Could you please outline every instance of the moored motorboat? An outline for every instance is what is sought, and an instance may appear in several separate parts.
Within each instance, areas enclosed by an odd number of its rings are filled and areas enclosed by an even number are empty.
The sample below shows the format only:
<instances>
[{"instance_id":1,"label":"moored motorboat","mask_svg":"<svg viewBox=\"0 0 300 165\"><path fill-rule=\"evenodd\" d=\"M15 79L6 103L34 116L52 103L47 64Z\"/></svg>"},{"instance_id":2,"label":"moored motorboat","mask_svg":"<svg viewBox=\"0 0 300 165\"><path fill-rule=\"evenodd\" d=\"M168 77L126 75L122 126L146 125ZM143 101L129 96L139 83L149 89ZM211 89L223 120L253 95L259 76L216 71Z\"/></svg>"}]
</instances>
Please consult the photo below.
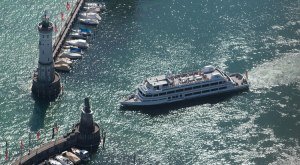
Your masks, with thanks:
<instances>
[{"instance_id":1,"label":"moored motorboat","mask_svg":"<svg viewBox=\"0 0 300 165\"><path fill-rule=\"evenodd\" d=\"M99 21L101 20L101 16L100 18L99 14L96 13L82 12L80 13L79 14L79 18L88 19L95 19Z\"/></svg>"},{"instance_id":2,"label":"moored motorboat","mask_svg":"<svg viewBox=\"0 0 300 165\"><path fill-rule=\"evenodd\" d=\"M152 106L157 105L168 104L203 97L215 95L225 93L230 93L236 91L241 91L249 89L249 84L247 80L247 76L237 73L229 76L221 70L210 65L203 68L203 69L195 72L175 75L170 74L162 75L148 78L141 83L135 93L130 95L119 103L123 106L133 107L138 106Z\"/></svg>"},{"instance_id":3,"label":"moored motorboat","mask_svg":"<svg viewBox=\"0 0 300 165\"><path fill-rule=\"evenodd\" d=\"M77 19L80 21L78 22L88 25L98 25L99 23L100 22L96 19L82 18Z\"/></svg>"},{"instance_id":4,"label":"moored motorboat","mask_svg":"<svg viewBox=\"0 0 300 165\"><path fill-rule=\"evenodd\" d=\"M106 5L103 3L85 3L85 7L98 7L102 10L106 10Z\"/></svg>"},{"instance_id":5,"label":"moored motorboat","mask_svg":"<svg viewBox=\"0 0 300 165\"><path fill-rule=\"evenodd\" d=\"M90 29L84 28L81 28L77 29L72 29L72 32L76 32L84 36L89 36L93 33L92 32Z\"/></svg>"},{"instance_id":6,"label":"moored motorboat","mask_svg":"<svg viewBox=\"0 0 300 165\"><path fill-rule=\"evenodd\" d=\"M61 58L68 58L73 60L77 59L81 59L82 57L82 55L78 53L69 53L63 52L58 56Z\"/></svg>"},{"instance_id":7,"label":"moored motorboat","mask_svg":"<svg viewBox=\"0 0 300 165\"><path fill-rule=\"evenodd\" d=\"M72 162L67 158L61 155L57 155L56 157L55 155L55 159L61 163L63 165L74 165L74 163Z\"/></svg>"},{"instance_id":8,"label":"moored motorboat","mask_svg":"<svg viewBox=\"0 0 300 165\"><path fill-rule=\"evenodd\" d=\"M71 69L69 65L62 63L57 63L59 64L55 63L54 66L55 70L65 72L70 72Z\"/></svg>"},{"instance_id":9,"label":"moored motorboat","mask_svg":"<svg viewBox=\"0 0 300 165\"><path fill-rule=\"evenodd\" d=\"M70 38L75 39L85 39L86 41L87 38L88 37L77 32L71 32L69 35Z\"/></svg>"},{"instance_id":10,"label":"moored motorboat","mask_svg":"<svg viewBox=\"0 0 300 165\"><path fill-rule=\"evenodd\" d=\"M83 54L83 50L81 48L71 47L69 48L62 49L64 53L65 52L68 53L68 52L71 53L76 53Z\"/></svg>"},{"instance_id":11,"label":"moored motorboat","mask_svg":"<svg viewBox=\"0 0 300 165\"><path fill-rule=\"evenodd\" d=\"M64 43L66 43L66 45L76 46L80 48L83 48L84 49L89 47L89 44L85 41L87 40L79 39L76 39L72 40L68 40Z\"/></svg>"},{"instance_id":12,"label":"moored motorboat","mask_svg":"<svg viewBox=\"0 0 300 165\"><path fill-rule=\"evenodd\" d=\"M83 161L85 162L90 160L89 156L89 152L85 150L81 150L76 148L71 148L72 153L73 153L77 156Z\"/></svg>"},{"instance_id":13,"label":"moored motorboat","mask_svg":"<svg viewBox=\"0 0 300 165\"><path fill-rule=\"evenodd\" d=\"M99 13L101 10L101 8L96 6L90 6L92 7L88 6L84 6L83 9L84 11L89 12L95 12Z\"/></svg>"},{"instance_id":14,"label":"moored motorboat","mask_svg":"<svg viewBox=\"0 0 300 165\"><path fill-rule=\"evenodd\" d=\"M65 64L71 66L73 65L73 62L68 58L58 58L55 62L55 64Z\"/></svg>"},{"instance_id":15,"label":"moored motorboat","mask_svg":"<svg viewBox=\"0 0 300 165\"><path fill-rule=\"evenodd\" d=\"M64 151L63 153L62 151L62 156L66 157L67 158L75 164L75 165L80 164L81 161L79 157L72 153L73 152Z\"/></svg>"},{"instance_id":16,"label":"moored motorboat","mask_svg":"<svg viewBox=\"0 0 300 165\"><path fill-rule=\"evenodd\" d=\"M54 159L50 158L51 159L46 160L45 163L47 165L62 165L60 162Z\"/></svg>"}]
</instances>

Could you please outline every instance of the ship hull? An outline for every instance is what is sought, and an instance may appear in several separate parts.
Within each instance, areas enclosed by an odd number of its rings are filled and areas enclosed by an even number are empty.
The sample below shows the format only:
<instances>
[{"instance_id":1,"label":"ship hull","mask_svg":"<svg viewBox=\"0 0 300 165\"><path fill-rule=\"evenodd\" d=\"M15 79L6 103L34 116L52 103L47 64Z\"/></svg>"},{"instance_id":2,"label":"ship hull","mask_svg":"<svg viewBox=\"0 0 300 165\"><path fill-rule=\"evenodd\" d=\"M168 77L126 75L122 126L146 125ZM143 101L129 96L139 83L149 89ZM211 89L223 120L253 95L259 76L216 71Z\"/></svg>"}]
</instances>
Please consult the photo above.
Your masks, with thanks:
<instances>
[{"instance_id":1,"label":"ship hull","mask_svg":"<svg viewBox=\"0 0 300 165\"><path fill-rule=\"evenodd\" d=\"M121 103L121 107L127 109L129 109L134 108L132 109L139 108L151 108L163 106L177 105L181 106L183 104L181 103L197 101L201 103L202 99L205 102L209 102L209 100L208 99L222 95L223 96L230 96L233 94L234 94L249 90L249 86L247 83L246 85L238 86L236 86L230 89L225 89L227 90L213 92L205 94L193 95L195 96L181 98L174 100L169 100L166 98L159 101L148 101L134 102L122 101Z\"/></svg>"}]
</instances>

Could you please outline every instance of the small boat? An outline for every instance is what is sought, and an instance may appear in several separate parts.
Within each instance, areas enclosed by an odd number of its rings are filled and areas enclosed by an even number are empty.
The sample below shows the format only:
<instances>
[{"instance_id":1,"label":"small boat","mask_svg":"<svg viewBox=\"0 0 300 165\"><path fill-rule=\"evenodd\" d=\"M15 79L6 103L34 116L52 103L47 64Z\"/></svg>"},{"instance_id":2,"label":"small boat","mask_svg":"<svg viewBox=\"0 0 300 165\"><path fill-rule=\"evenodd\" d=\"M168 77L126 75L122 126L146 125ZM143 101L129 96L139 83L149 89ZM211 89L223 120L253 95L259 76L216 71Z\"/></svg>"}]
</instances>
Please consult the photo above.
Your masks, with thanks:
<instances>
[{"instance_id":1,"label":"small boat","mask_svg":"<svg viewBox=\"0 0 300 165\"><path fill-rule=\"evenodd\" d=\"M71 69L69 65L65 64L59 64L55 63L54 66L55 70L65 72L70 72Z\"/></svg>"},{"instance_id":2,"label":"small boat","mask_svg":"<svg viewBox=\"0 0 300 165\"><path fill-rule=\"evenodd\" d=\"M72 47L63 49L62 48L63 52L77 53L83 54L83 52L81 48Z\"/></svg>"},{"instance_id":3,"label":"small boat","mask_svg":"<svg viewBox=\"0 0 300 165\"><path fill-rule=\"evenodd\" d=\"M68 58L73 60L78 59L82 59L82 55L78 53L69 53L63 52L58 56L61 58Z\"/></svg>"},{"instance_id":4,"label":"small boat","mask_svg":"<svg viewBox=\"0 0 300 165\"><path fill-rule=\"evenodd\" d=\"M45 164L48 165L62 165L60 162L54 159L50 158L50 159L45 161Z\"/></svg>"},{"instance_id":5,"label":"small boat","mask_svg":"<svg viewBox=\"0 0 300 165\"><path fill-rule=\"evenodd\" d=\"M83 9L84 11L91 12L95 12L99 13L101 10L101 8L96 6L95 7L93 6L89 7L91 6L84 6Z\"/></svg>"},{"instance_id":6,"label":"small boat","mask_svg":"<svg viewBox=\"0 0 300 165\"><path fill-rule=\"evenodd\" d=\"M92 33L93 32L89 29L84 28L81 28L77 29L72 29L72 32L76 32L84 36L90 36Z\"/></svg>"},{"instance_id":7,"label":"small boat","mask_svg":"<svg viewBox=\"0 0 300 165\"><path fill-rule=\"evenodd\" d=\"M102 10L106 10L106 5L103 3L85 3L85 7L98 7Z\"/></svg>"},{"instance_id":8,"label":"small boat","mask_svg":"<svg viewBox=\"0 0 300 165\"><path fill-rule=\"evenodd\" d=\"M63 48L64 49L77 48L79 47L76 46L68 45L64 45Z\"/></svg>"},{"instance_id":9,"label":"small boat","mask_svg":"<svg viewBox=\"0 0 300 165\"><path fill-rule=\"evenodd\" d=\"M79 157L72 153L73 152L64 151L63 153L62 151L62 156L66 157L76 165L80 163L80 161L81 161Z\"/></svg>"},{"instance_id":10,"label":"small boat","mask_svg":"<svg viewBox=\"0 0 300 165\"><path fill-rule=\"evenodd\" d=\"M65 64L71 66L72 66L73 63L72 62L69 58L58 58L55 63L56 64Z\"/></svg>"},{"instance_id":11,"label":"small boat","mask_svg":"<svg viewBox=\"0 0 300 165\"><path fill-rule=\"evenodd\" d=\"M61 163L63 165L74 165L74 163L72 162L67 158L61 155L57 155L56 157L55 155L55 159Z\"/></svg>"},{"instance_id":12,"label":"small boat","mask_svg":"<svg viewBox=\"0 0 300 165\"><path fill-rule=\"evenodd\" d=\"M73 153L77 156L83 161L85 162L90 160L88 151L84 150L80 150L76 148L71 148L72 153Z\"/></svg>"},{"instance_id":13,"label":"small boat","mask_svg":"<svg viewBox=\"0 0 300 165\"><path fill-rule=\"evenodd\" d=\"M79 39L75 39L73 40L67 40L66 43L67 45L76 46L79 48L83 48L84 49L89 47L89 44L85 41L87 40Z\"/></svg>"},{"instance_id":14,"label":"small boat","mask_svg":"<svg viewBox=\"0 0 300 165\"><path fill-rule=\"evenodd\" d=\"M99 23L100 22L96 19L89 19L79 18L79 22L87 25L98 25Z\"/></svg>"},{"instance_id":15,"label":"small boat","mask_svg":"<svg viewBox=\"0 0 300 165\"><path fill-rule=\"evenodd\" d=\"M69 35L70 38L75 39L85 39L86 41L87 37L87 36L80 34L82 33L75 32L71 32Z\"/></svg>"},{"instance_id":16,"label":"small boat","mask_svg":"<svg viewBox=\"0 0 300 165\"><path fill-rule=\"evenodd\" d=\"M101 18L98 13L92 13L86 12L82 12L80 13L79 14L79 18L88 19L96 19L100 21L101 19Z\"/></svg>"}]
</instances>

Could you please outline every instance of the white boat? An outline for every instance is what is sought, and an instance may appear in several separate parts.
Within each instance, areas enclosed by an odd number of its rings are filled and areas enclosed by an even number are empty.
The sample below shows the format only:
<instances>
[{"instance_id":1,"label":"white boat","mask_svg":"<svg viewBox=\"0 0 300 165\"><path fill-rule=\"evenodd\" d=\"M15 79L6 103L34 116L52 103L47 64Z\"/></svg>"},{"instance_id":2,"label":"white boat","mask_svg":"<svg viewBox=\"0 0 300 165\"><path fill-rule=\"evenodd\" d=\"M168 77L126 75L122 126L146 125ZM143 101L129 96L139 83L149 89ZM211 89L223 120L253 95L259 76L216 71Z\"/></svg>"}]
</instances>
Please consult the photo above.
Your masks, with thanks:
<instances>
[{"instance_id":1,"label":"white boat","mask_svg":"<svg viewBox=\"0 0 300 165\"><path fill-rule=\"evenodd\" d=\"M80 34L82 33L75 32L71 32L70 34L69 32L69 37L73 39L87 39L87 36Z\"/></svg>"},{"instance_id":2,"label":"white boat","mask_svg":"<svg viewBox=\"0 0 300 165\"><path fill-rule=\"evenodd\" d=\"M102 10L106 10L106 5L103 3L85 3L85 7L98 7Z\"/></svg>"},{"instance_id":3,"label":"white boat","mask_svg":"<svg viewBox=\"0 0 300 165\"><path fill-rule=\"evenodd\" d=\"M61 163L63 165L74 165L74 163L72 162L67 158L61 155L57 155L56 157L55 155L55 159Z\"/></svg>"},{"instance_id":4,"label":"white boat","mask_svg":"<svg viewBox=\"0 0 300 165\"><path fill-rule=\"evenodd\" d=\"M89 7L91 6L84 6L83 9L84 11L91 12L95 12L99 13L101 10L101 8L96 6L95 7L93 6Z\"/></svg>"},{"instance_id":5,"label":"white boat","mask_svg":"<svg viewBox=\"0 0 300 165\"><path fill-rule=\"evenodd\" d=\"M92 32L90 29L80 28L78 29L72 29L72 32L76 32L84 36L89 36L93 33Z\"/></svg>"},{"instance_id":6,"label":"white boat","mask_svg":"<svg viewBox=\"0 0 300 165\"><path fill-rule=\"evenodd\" d=\"M98 25L99 23L100 22L96 19L90 19L86 18L88 19L82 18L77 19L80 21L78 22L88 25Z\"/></svg>"},{"instance_id":7,"label":"white boat","mask_svg":"<svg viewBox=\"0 0 300 165\"><path fill-rule=\"evenodd\" d=\"M84 49L89 47L89 44L85 41L87 40L81 39L76 39L72 40L68 40L66 41L66 45L75 46L77 46L79 48L83 48Z\"/></svg>"},{"instance_id":8,"label":"white boat","mask_svg":"<svg viewBox=\"0 0 300 165\"><path fill-rule=\"evenodd\" d=\"M76 148L71 148L72 153L73 153L77 156L83 161L85 162L90 160L89 156L89 152L85 150L80 150Z\"/></svg>"},{"instance_id":9,"label":"white boat","mask_svg":"<svg viewBox=\"0 0 300 165\"><path fill-rule=\"evenodd\" d=\"M68 58L73 60L77 59L81 59L82 57L83 56L77 53L69 53L63 52L58 56L61 58Z\"/></svg>"},{"instance_id":10,"label":"white boat","mask_svg":"<svg viewBox=\"0 0 300 165\"><path fill-rule=\"evenodd\" d=\"M79 47L75 46L69 45L65 45L64 44L63 49L68 49L73 48L77 49Z\"/></svg>"},{"instance_id":11,"label":"white boat","mask_svg":"<svg viewBox=\"0 0 300 165\"><path fill-rule=\"evenodd\" d=\"M56 64L55 62L54 66L55 70L65 72L70 72L71 69L69 65L65 64Z\"/></svg>"},{"instance_id":12,"label":"white boat","mask_svg":"<svg viewBox=\"0 0 300 165\"><path fill-rule=\"evenodd\" d=\"M99 21L101 21L101 18L98 13L94 13L84 12L80 12L79 14L79 18L88 19L95 19Z\"/></svg>"},{"instance_id":13,"label":"white boat","mask_svg":"<svg viewBox=\"0 0 300 165\"><path fill-rule=\"evenodd\" d=\"M61 49L64 51L62 52L71 53L76 53L83 54L84 53L82 49L80 48L75 48L71 47L69 48L65 48Z\"/></svg>"},{"instance_id":14,"label":"white boat","mask_svg":"<svg viewBox=\"0 0 300 165\"><path fill-rule=\"evenodd\" d=\"M203 69L195 72L183 74L173 75L169 73L165 75L162 75L149 78L139 85L135 93L129 96L120 102L122 106L133 106L152 106L157 105L168 104L197 98L202 97L210 96L223 93L228 93L236 91L241 91L249 89L249 84L246 77L239 73L228 75L219 69L218 69L210 65L203 68Z\"/></svg>"},{"instance_id":15,"label":"white boat","mask_svg":"<svg viewBox=\"0 0 300 165\"><path fill-rule=\"evenodd\" d=\"M48 165L63 165L61 163L54 159L50 158L50 159L45 161L45 164Z\"/></svg>"}]
</instances>

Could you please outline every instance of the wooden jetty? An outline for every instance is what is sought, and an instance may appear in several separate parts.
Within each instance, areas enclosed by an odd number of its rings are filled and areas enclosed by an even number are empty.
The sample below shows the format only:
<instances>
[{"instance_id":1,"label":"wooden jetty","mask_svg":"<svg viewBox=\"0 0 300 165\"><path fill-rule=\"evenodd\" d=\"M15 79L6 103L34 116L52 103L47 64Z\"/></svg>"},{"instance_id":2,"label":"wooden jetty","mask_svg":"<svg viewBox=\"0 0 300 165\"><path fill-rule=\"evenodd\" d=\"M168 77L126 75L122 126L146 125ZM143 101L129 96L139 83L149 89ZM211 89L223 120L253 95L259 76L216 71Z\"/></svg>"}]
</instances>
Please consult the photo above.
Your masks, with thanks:
<instances>
[{"instance_id":1,"label":"wooden jetty","mask_svg":"<svg viewBox=\"0 0 300 165\"><path fill-rule=\"evenodd\" d=\"M75 21L80 10L85 2L85 0L78 0L75 5L75 6L71 12L70 17L68 17L64 25L61 30L59 35L56 40L53 46L53 56L54 60L56 59L64 43L67 36L70 31L71 28Z\"/></svg>"}]
</instances>

